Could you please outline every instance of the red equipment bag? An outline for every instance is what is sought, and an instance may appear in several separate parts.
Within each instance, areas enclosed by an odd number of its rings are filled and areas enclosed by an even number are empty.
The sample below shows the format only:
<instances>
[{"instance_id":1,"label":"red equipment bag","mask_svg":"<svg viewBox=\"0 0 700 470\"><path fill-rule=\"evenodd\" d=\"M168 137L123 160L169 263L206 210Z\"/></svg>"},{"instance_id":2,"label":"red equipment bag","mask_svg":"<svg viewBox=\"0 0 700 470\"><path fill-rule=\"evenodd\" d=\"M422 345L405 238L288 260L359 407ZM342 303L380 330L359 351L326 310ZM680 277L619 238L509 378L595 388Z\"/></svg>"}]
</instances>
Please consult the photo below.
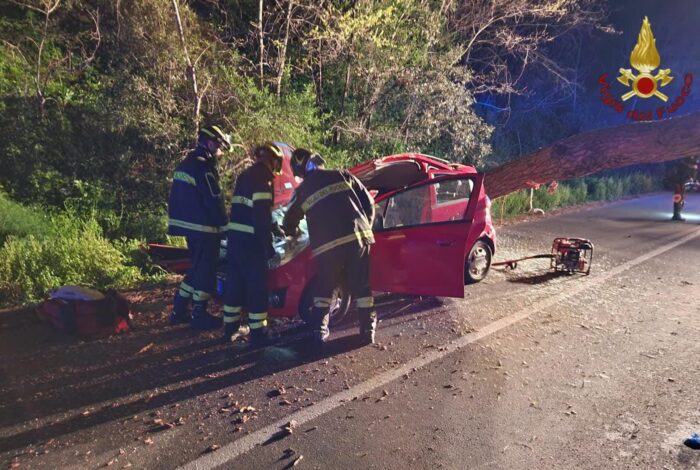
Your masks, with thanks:
<instances>
[{"instance_id":1,"label":"red equipment bag","mask_svg":"<svg viewBox=\"0 0 700 470\"><path fill-rule=\"evenodd\" d=\"M114 290L109 290L104 293L104 298L93 300L85 300L52 298L41 303L38 308L38 315L46 320L54 327L61 332L86 338L100 338L129 331L129 304L127 300Z\"/></svg>"}]
</instances>

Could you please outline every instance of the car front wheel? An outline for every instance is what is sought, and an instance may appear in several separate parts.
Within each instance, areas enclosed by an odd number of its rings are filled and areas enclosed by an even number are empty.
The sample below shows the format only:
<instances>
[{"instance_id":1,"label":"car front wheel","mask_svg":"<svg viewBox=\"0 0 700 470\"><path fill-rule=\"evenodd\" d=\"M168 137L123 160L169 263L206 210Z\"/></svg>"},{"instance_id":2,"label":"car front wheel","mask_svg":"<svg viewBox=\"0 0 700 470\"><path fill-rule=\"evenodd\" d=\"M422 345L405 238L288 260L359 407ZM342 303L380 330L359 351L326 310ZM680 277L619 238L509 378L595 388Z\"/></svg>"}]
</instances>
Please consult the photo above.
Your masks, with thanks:
<instances>
[{"instance_id":1,"label":"car front wheel","mask_svg":"<svg viewBox=\"0 0 700 470\"><path fill-rule=\"evenodd\" d=\"M351 297L344 287L340 286L333 291L331 297L331 306L329 312L330 316L329 325L331 326L340 324L347 319L350 308ZM299 314L302 320L307 324L311 326L313 323L312 313L314 292L314 280L305 290L299 306Z\"/></svg>"},{"instance_id":2,"label":"car front wheel","mask_svg":"<svg viewBox=\"0 0 700 470\"><path fill-rule=\"evenodd\" d=\"M488 244L480 240L479 240L472 247L465 261L465 270L464 272L465 284L471 284L479 282L485 278L489 271L492 259L492 251Z\"/></svg>"}]
</instances>

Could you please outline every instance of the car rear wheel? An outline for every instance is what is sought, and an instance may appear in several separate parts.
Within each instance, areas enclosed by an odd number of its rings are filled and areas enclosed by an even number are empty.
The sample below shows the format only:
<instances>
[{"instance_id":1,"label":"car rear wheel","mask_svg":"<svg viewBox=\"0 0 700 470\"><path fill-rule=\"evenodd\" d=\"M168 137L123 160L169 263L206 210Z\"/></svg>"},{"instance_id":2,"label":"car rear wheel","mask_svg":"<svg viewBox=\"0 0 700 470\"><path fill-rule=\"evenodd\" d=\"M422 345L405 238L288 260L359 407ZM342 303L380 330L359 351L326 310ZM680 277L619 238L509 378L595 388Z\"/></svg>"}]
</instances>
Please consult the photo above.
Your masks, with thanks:
<instances>
[{"instance_id":1,"label":"car rear wheel","mask_svg":"<svg viewBox=\"0 0 700 470\"><path fill-rule=\"evenodd\" d=\"M344 287L340 286L333 291L331 296L330 319L329 324L332 326L340 324L347 320L350 308L351 297ZM314 288L315 280L306 287L299 306L299 314L302 320L308 325L312 325L313 320L311 315L313 306Z\"/></svg>"},{"instance_id":2,"label":"car rear wheel","mask_svg":"<svg viewBox=\"0 0 700 470\"><path fill-rule=\"evenodd\" d=\"M492 251L488 244L483 241L479 240L472 247L465 261L465 268L464 272L465 284L471 284L479 282L485 278L489 271L492 259Z\"/></svg>"}]
</instances>

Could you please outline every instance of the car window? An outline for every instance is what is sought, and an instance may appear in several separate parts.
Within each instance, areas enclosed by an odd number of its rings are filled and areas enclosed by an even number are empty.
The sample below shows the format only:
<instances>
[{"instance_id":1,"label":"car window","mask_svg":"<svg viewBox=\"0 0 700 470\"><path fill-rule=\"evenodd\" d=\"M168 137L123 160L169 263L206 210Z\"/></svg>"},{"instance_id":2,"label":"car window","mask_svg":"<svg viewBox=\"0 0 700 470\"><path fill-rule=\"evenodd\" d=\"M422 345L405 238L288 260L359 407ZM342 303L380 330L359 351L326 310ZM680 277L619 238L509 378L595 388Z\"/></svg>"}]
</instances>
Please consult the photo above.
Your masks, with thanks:
<instances>
[{"instance_id":1,"label":"car window","mask_svg":"<svg viewBox=\"0 0 700 470\"><path fill-rule=\"evenodd\" d=\"M432 183L402 191L382 201L382 206L378 212L380 219L375 225L375 229L386 229L451 221L463 219L466 211L474 182L467 178ZM436 194L436 199L432 197Z\"/></svg>"},{"instance_id":2,"label":"car window","mask_svg":"<svg viewBox=\"0 0 700 470\"><path fill-rule=\"evenodd\" d=\"M436 183L436 191L437 203L438 205L445 204L456 203L469 198L473 187L473 182L470 180L451 180L440 183Z\"/></svg>"}]
</instances>

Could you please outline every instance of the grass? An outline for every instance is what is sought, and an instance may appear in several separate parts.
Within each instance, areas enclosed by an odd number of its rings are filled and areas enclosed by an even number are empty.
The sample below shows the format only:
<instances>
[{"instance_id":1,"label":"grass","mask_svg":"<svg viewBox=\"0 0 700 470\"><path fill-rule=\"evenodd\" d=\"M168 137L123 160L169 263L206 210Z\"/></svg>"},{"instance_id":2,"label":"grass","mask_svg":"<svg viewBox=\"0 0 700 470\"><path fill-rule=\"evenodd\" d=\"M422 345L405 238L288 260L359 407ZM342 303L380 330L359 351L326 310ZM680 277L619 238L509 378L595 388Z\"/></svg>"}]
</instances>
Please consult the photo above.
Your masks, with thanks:
<instances>
[{"instance_id":1,"label":"grass","mask_svg":"<svg viewBox=\"0 0 700 470\"><path fill-rule=\"evenodd\" d=\"M546 185L534 191L533 208L539 208L545 211L597 201L606 201L618 199L627 196L662 190L663 186L661 179L646 173L635 173L620 177L590 177L564 182L552 193L548 193ZM494 200L493 216L500 219L507 219L516 217L529 211L530 190L522 190Z\"/></svg>"}]
</instances>

